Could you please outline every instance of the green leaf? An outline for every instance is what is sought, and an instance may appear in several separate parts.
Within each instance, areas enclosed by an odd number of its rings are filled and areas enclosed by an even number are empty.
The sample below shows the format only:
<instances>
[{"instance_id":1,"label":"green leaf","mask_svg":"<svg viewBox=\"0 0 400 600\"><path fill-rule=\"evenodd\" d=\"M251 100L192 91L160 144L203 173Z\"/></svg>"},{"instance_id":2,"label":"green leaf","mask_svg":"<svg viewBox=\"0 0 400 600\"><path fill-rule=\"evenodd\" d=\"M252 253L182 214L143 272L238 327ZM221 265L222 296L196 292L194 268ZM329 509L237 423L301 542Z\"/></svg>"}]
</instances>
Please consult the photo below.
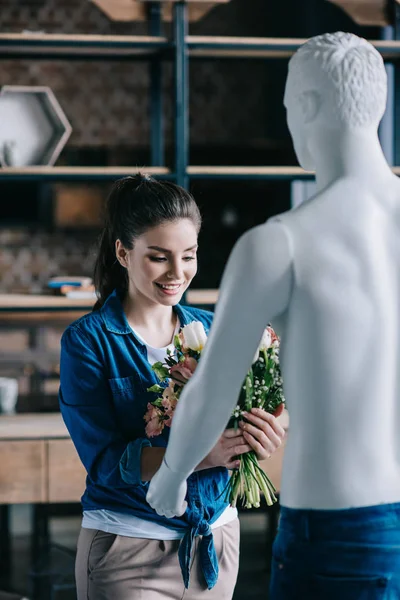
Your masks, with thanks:
<instances>
[{"instance_id":1,"label":"green leaf","mask_svg":"<svg viewBox=\"0 0 400 600\"><path fill-rule=\"evenodd\" d=\"M171 357L167 357L166 360L166 364L171 368L173 366L177 365L178 363L175 359Z\"/></svg>"},{"instance_id":2,"label":"green leaf","mask_svg":"<svg viewBox=\"0 0 400 600\"><path fill-rule=\"evenodd\" d=\"M169 372L167 368L160 362L158 362L153 364L152 369L155 373L159 380L163 382L164 381L169 378Z\"/></svg>"},{"instance_id":3,"label":"green leaf","mask_svg":"<svg viewBox=\"0 0 400 600\"><path fill-rule=\"evenodd\" d=\"M254 392L254 381L252 369L251 368L246 378L246 398L245 405L246 409L249 413L252 407L253 400L252 400Z\"/></svg>"},{"instance_id":4,"label":"green leaf","mask_svg":"<svg viewBox=\"0 0 400 600\"><path fill-rule=\"evenodd\" d=\"M164 388L163 388L159 385L158 384L154 384L154 385L148 388L147 389L148 392L161 393L163 392Z\"/></svg>"}]
</instances>

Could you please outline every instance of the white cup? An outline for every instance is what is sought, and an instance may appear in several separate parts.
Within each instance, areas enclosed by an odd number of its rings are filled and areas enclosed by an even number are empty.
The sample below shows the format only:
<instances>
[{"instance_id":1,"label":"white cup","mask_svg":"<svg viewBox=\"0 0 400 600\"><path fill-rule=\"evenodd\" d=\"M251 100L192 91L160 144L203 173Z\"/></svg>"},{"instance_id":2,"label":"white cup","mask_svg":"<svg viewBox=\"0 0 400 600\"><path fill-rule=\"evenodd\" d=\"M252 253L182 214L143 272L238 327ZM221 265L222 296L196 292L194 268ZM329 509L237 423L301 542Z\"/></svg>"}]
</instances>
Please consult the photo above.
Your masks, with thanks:
<instances>
[{"instance_id":1,"label":"white cup","mask_svg":"<svg viewBox=\"0 0 400 600\"><path fill-rule=\"evenodd\" d=\"M0 377L0 412L3 414L14 414L15 412L18 395L18 380L16 379L4 377Z\"/></svg>"}]
</instances>

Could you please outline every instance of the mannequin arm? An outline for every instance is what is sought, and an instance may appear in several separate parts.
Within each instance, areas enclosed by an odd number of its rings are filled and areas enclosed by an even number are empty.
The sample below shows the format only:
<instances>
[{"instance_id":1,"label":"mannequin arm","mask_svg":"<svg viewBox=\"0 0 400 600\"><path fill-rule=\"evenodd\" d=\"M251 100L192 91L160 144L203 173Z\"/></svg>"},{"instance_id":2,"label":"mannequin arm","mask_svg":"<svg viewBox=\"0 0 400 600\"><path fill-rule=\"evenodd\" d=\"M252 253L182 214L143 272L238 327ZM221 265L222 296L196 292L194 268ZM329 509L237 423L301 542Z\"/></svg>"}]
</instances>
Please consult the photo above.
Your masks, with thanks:
<instances>
[{"instance_id":1,"label":"mannequin arm","mask_svg":"<svg viewBox=\"0 0 400 600\"><path fill-rule=\"evenodd\" d=\"M220 295L209 337L195 373L182 392L174 417L167 449L163 463L151 482L147 499L157 512L171 516L185 510L184 498L176 496L187 489L181 485L216 443L226 426L236 403L242 383L250 366L264 329L268 322L285 311L288 306L292 285L292 260L290 242L284 226L276 222L269 222L246 233L238 242L232 252L223 276Z\"/></svg>"}]
</instances>

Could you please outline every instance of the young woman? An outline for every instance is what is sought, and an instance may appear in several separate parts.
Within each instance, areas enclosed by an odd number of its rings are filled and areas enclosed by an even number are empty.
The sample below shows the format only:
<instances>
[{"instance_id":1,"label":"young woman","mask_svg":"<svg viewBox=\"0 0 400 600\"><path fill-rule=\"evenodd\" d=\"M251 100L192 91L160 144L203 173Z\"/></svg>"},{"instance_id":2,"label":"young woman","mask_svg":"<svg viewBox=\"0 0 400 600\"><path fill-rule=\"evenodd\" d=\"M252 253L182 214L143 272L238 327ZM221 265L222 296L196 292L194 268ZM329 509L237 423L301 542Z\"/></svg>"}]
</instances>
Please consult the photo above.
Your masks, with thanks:
<instances>
[{"instance_id":1,"label":"young woman","mask_svg":"<svg viewBox=\"0 0 400 600\"><path fill-rule=\"evenodd\" d=\"M188 479L188 509L182 517L170 519L157 515L145 501L149 481L160 466L168 441L168 427L158 437L146 438L144 415L150 398L146 389L157 382L150 365L163 360L178 328L192 321L201 321L208 332L212 321L212 313L178 304L196 273L197 240L201 222L199 210L192 196L176 184L159 182L147 176L138 175L118 181L113 187L107 205L105 225L95 268L95 284L99 299L93 311L69 326L62 338L60 400L62 414L87 473L87 486L82 498L83 518L76 559L78 600L158 600L231 599L237 577L239 553L239 525L236 511L225 502L223 492L229 477L228 470L237 467L237 456L254 449L262 459L268 456L281 444L284 432L274 417L264 413L252 415L246 431L226 430L216 446Z\"/></svg>"}]
</instances>

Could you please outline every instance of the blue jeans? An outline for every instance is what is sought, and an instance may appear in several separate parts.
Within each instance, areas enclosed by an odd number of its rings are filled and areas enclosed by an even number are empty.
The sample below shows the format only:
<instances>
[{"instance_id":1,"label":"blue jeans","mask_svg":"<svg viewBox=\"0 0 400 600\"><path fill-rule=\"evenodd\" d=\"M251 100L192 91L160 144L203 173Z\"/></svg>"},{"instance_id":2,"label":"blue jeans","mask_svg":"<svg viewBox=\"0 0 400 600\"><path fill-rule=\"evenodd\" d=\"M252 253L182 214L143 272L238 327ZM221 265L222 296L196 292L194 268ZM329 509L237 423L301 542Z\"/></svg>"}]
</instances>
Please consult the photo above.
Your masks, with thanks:
<instances>
[{"instance_id":1,"label":"blue jeans","mask_svg":"<svg viewBox=\"0 0 400 600\"><path fill-rule=\"evenodd\" d=\"M274 541L271 578L270 600L391 600L400 599L400 503L341 510L298 510L282 507L277 537Z\"/></svg>"}]
</instances>

